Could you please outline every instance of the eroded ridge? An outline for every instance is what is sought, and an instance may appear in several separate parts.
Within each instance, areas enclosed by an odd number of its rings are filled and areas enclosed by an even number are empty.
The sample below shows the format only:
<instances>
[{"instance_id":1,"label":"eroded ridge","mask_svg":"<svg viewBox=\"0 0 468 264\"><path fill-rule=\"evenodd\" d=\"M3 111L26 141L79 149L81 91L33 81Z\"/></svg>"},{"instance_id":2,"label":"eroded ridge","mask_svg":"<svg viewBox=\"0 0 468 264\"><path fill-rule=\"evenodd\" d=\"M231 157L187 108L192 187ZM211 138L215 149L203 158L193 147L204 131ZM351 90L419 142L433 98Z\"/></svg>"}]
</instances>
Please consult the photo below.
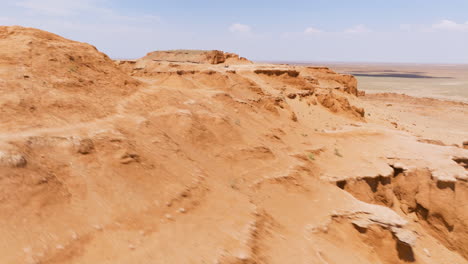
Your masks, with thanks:
<instances>
[{"instance_id":1,"label":"eroded ridge","mask_svg":"<svg viewBox=\"0 0 468 264\"><path fill-rule=\"evenodd\" d=\"M395 125L360 92L354 76L338 74L328 68L253 63L234 54L217 51L175 51L155 52L135 61L113 61L90 45L69 40L40 30L18 27L0 27L0 215L0 263L132 263L136 262L195 263L467 263L466 164L468 153L461 141L456 145L434 141L427 132L423 137L409 126Z\"/></svg>"}]
</instances>

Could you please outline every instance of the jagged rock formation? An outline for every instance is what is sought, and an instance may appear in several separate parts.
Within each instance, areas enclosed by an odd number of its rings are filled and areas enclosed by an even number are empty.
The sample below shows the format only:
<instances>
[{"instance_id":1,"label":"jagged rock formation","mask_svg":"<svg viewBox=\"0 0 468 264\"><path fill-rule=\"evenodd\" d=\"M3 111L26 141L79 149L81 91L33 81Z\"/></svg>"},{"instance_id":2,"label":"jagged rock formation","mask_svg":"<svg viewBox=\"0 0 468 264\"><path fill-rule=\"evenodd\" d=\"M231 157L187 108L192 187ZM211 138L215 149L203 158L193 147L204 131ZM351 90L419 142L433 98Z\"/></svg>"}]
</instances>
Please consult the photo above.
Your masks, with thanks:
<instances>
[{"instance_id":1,"label":"jagged rock formation","mask_svg":"<svg viewBox=\"0 0 468 264\"><path fill-rule=\"evenodd\" d=\"M9 27L0 29L0 105L18 118L2 114L0 118L0 209L0 263L131 263L135 262L196 263L466 263L466 212L463 208L466 195L466 164L468 150L458 147L425 143L407 131L397 130L376 114L369 115L366 108L371 105L359 99L355 77L333 73L330 69L266 64L211 64L221 60L215 56L195 62L173 55L115 63L89 45L68 40L39 30ZM47 97L37 101L31 94L47 93ZM29 106L33 106L37 114L25 114ZM443 207L446 202L456 207Z\"/></svg>"}]
</instances>

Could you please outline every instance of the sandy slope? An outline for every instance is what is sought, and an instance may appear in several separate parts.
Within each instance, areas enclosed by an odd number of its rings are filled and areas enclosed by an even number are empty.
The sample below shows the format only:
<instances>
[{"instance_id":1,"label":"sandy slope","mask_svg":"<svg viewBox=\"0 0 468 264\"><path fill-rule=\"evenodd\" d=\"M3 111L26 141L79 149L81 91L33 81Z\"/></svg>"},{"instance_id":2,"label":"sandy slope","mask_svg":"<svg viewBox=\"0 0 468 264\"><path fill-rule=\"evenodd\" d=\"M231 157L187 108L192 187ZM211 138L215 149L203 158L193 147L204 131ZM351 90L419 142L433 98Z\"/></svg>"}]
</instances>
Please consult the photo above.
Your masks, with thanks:
<instances>
[{"instance_id":1,"label":"sandy slope","mask_svg":"<svg viewBox=\"0 0 468 264\"><path fill-rule=\"evenodd\" d=\"M0 28L0 104L1 108L0 143L0 263L373 263L467 263L468 213L466 202L468 194L466 163L468 151L461 147L467 133L466 105L440 101L426 102L407 97L400 98L389 95L358 97L357 84L352 76L339 75L326 68L300 67L281 65L232 63L210 64L142 59L136 62L112 62L104 55L84 44L66 40L42 31L17 28ZM31 45L42 51L40 67L22 63ZM452 116L424 110L430 104L464 112ZM74 60L77 72L66 72L70 56L84 59ZM34 94L48 93L48 97L32 102L28 89ZM101 85L80 85L81 79L92 81ZM403 112L415 107L423 109L407 115ZM17 68L35 73L27 78ZM34 113L22 109L34 104ZM58 57L56 66L46 60ZM72 99L84 103L79 109ZM436 144L427 140L443 140ZM18 51L6 48L16 46Z\"/></svg>"}]
</instances>

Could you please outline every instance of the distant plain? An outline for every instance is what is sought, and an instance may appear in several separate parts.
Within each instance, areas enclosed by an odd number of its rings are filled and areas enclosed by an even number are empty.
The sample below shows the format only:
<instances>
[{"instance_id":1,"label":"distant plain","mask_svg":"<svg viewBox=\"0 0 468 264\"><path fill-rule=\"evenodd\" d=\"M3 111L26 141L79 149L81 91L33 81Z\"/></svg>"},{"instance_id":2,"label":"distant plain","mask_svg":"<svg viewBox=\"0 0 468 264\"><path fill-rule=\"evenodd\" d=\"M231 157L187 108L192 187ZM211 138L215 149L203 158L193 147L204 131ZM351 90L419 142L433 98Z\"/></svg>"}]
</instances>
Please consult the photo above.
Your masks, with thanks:
<instances>
[{"instance_id":1,"label":"distant plain","mask_svg":"<svg viewBox=\"0 0 468 264\"><path fill-rule=\"evenodd\" d=\"M386 93L390 92L404 94L417 97L426 97L457 101L468 102L468 65L442 64L391 64L382 63L378 64L364 63L310 63L310 65L323 65L331 68L340 73L347 73L356 76L359 82L359 89L369 93Z\"/></svg>"}]
</instances>

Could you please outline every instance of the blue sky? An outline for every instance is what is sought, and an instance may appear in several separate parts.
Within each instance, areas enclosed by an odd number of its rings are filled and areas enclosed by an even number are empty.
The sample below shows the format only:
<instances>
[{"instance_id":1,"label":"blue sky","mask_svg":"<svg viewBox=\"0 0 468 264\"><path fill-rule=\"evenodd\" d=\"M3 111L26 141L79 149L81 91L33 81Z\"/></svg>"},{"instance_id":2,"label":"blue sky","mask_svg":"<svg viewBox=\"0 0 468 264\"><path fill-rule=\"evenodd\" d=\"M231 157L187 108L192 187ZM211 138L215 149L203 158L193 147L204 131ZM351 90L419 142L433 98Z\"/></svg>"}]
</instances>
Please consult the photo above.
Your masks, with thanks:
<instances>
[{"instance_id":1,"label":"blue sky","mask_svg":"<svg viewBox=\"0 0 468 264\"><path fill-rule=\"evenodd\" d=\"M138 58L153 50L172 49L218 49L234 52L254 60L285 61L333 61L376 62L459 63L468 63L468 0L385 0L327 0L252 1L242 0L229 1L221 0L124 1L120 0L1 0L0 25L20 25L40 28L76 40L90 43L113 58Z\"/></svg>"}]
</instances>

